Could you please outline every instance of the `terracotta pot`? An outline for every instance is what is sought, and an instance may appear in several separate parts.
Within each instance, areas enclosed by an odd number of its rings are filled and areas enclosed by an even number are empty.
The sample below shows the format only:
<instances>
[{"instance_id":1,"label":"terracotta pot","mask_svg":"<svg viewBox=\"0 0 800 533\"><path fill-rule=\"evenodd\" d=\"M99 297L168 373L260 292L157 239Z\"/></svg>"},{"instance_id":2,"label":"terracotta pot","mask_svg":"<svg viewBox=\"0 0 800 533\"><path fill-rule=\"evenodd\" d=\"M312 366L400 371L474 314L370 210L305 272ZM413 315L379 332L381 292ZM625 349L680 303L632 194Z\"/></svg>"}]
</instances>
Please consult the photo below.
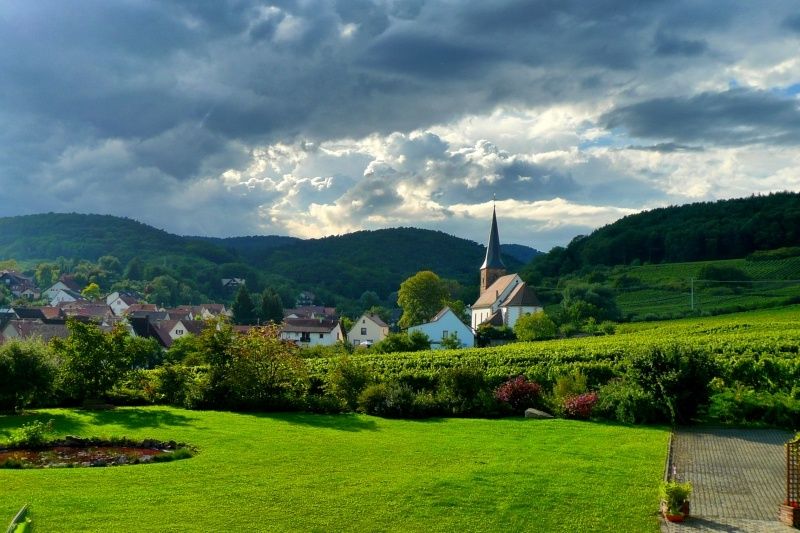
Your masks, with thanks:
<instances>
[{"instance_id":1,"label":"terracotta pot","mask_svg":"<svg viewBox=\"0 0 800 533\"><path fill-rule=\"evenodd\" d=\"M662 508L661 506L662 513L665 519L670 522L683 522L689 514L689 501L683 503L680 514L671 514L666 503L667 502L662 502Z\"/></svg>"}]
</instances>

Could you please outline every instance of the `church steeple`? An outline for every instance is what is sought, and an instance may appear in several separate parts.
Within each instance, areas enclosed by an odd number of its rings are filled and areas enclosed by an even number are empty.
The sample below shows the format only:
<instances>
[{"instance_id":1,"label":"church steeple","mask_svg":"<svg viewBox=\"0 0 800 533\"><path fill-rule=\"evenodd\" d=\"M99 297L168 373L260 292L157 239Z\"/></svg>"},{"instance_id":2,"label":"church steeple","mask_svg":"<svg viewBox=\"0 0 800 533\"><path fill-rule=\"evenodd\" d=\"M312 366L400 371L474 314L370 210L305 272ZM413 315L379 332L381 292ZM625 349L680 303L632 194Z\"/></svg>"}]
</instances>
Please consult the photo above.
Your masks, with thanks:
<instances>
[{"instance_id":1,"label":"church steeple","mask_svg":"<svg viewBox=\"0 0 800 533\"><path fill-rule=\"evenodd\" d=\"M482 293L498 278L506 274L505 266L501 258L499 235L496 217L496 209L493 207L492 223L486 253L485 259L480 269L481 275L481 283L480 292Z\"/></svg>"}]
</instances>

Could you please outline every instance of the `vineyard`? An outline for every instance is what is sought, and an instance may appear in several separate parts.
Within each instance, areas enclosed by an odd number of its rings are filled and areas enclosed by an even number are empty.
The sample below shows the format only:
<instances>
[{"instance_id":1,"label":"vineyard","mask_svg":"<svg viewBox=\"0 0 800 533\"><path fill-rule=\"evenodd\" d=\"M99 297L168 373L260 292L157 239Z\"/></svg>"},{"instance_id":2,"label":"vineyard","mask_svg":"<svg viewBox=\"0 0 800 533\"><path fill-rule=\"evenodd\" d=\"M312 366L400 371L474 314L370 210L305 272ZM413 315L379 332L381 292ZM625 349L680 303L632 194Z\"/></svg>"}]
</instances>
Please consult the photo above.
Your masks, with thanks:
<instances>
[{"instance_id":1,"label":"vineyard","mask_svg":"<svg viewBox=\"0 0 800 533\"><path fill-rule=\"evenodd\" d=\"M794 388L800 379L800 306L793 306L781 309L749 312L722 316L620 325L616 335L512 344L490 348L422 352L380 355L374 354L352 355L352 362L368 369L379 381L404 383L415 388L434 389L440 376L450 369L468 368L481 370L490 384L497 385L512 376L523 375L550 389L560 378L578 373L585 376L589 388L603 392L603 388L619 380L634 379L643 393L653 393L648 387L673 387L674 394L685 396L684 400L699 403L691 408L707 409L703 393L710 396L711 414L723 422L736 422L754 415L748 410L742 413L736 410L741 402L767 403L773 411L764 416L780 426L800 422L800 406L794 399ZM336 363L334 359L307 359L312 377L322 381ZM653 376L642 378L641 374L653 371Z\"/></svg>"},{"instance_id":2,"label":"vineyard","mask_svg":"<svg viewBox=\"0 0 800 533\"><path fill-rule=\"evenodd\" d=\"M618 266L609 271L606 279L602 284L612 289L623 316L630 320L657 320L677 318L694 314L713 315L755 309L773 308L800 302L800 257L776 258L756 258L635 266ZM709 266L736 269L748 277L747 281L734 283L705 279L701 279L702 269Z\"/></svg>"}]
</instances>

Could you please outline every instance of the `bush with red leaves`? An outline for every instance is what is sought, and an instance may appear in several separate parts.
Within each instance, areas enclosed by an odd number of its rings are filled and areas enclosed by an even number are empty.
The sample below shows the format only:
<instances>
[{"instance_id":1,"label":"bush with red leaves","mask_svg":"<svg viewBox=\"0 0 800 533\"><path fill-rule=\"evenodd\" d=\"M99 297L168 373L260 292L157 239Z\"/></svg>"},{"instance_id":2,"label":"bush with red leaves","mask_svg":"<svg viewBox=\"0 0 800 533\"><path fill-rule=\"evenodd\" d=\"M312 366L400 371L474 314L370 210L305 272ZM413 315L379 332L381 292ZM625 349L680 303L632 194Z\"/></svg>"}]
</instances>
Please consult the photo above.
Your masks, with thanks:
<instances>
[{"instance_id":1,"label":"bush with red leaves","mask_svg":"<svg viewBox=\"0 0 800 533\"><path fill-rule=\"evenodd\" d=\"M500 401L509 404L514 410L538 406L541 396L541 386L536 382L527 380L524 376L520 375L505 382L495 390L495 398Z\"/></svg>"},{"instance_id":2,"label":"bush with red leaves","mask_svg":"<svg viewBox=\"0 0 800 533\"><path fill-rule=\"evenodd\" d=\"M596 392L588 392L576 396L572 396L564 400L564 414L569 418L588 419L592 411L598 400L598 396Z\"/></svg>"}]
</instances>

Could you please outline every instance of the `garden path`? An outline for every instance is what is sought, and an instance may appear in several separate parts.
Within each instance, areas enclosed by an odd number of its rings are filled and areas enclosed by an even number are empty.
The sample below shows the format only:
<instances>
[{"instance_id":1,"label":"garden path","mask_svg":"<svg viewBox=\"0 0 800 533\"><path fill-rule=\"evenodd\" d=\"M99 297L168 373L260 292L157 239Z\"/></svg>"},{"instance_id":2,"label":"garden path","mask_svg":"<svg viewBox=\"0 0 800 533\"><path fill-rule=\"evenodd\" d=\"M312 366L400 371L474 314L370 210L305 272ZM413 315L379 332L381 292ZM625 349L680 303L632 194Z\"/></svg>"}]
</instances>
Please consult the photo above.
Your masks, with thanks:
<instances>
[{"instance_id":1,"label":"garden path","mask_svg":"<svg viewBox=\"0 0 800 533\"><path fill-rule=\"evenodd\" d=\"M662 521L661 531L667 533L685 533L690 531L715 532L781 533L797 531L778 522L778 508L784 499L785 461L784 443L792 437L791 433L779 430L765 430L692 427L677 429L673 435L671 465L679 480L691 480L694 490L691 499L691 517L681 525Z\"/></svg>"}]
</instances>

